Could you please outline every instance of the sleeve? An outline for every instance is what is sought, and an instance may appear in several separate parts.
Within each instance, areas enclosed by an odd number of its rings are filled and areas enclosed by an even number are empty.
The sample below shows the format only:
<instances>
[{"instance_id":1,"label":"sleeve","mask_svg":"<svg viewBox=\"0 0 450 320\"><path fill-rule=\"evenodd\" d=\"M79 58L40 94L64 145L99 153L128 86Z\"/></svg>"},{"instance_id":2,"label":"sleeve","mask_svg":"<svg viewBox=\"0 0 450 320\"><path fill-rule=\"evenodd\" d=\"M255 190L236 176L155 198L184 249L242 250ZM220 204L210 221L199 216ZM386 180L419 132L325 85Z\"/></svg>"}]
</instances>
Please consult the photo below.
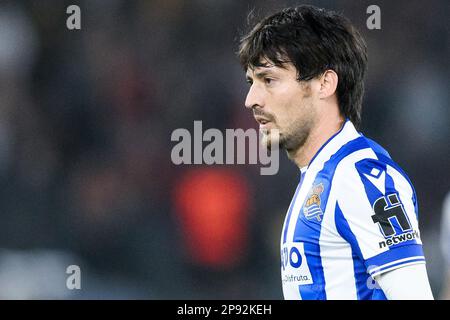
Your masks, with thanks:
<instances>
[{"instance_id":1,"label":"sleeve","mask_svg":"<svg viewBox=\"0 0 450 320\"><path fill-rule=\"evenodd\" d=\"M450 192L448 192L443 202L442 214L441 223L441 235L440 233L441 239L441 249L447 268L450 269Z\"/></svg>"},{"instance_id":2,"label":"sleeve","mask_svg":"<svg viewBox=\"0 0 450 320\"><path fill-rule=\"evenodd\" d=\"M337 200L335 212L336 227L340 235L350 243L353 252L363 260L367 271L373 278L383 273L409 265L425 263L418 223L418 207L415 192L408 178L395 163L366 158L343 166L341 170L337 171L338 176Z\"/></svg>"},{"instance_id":3,"label":"sleeve","mask_svg":"<svg viewBox=\"0 0 450 320\"><path fill-rule=\"evenodd\" d=\"M382 274L375 278L376 280L388 300L434 300L425 265L421 264L416 264L393 270Z\"/></svg>"}]
</instances>

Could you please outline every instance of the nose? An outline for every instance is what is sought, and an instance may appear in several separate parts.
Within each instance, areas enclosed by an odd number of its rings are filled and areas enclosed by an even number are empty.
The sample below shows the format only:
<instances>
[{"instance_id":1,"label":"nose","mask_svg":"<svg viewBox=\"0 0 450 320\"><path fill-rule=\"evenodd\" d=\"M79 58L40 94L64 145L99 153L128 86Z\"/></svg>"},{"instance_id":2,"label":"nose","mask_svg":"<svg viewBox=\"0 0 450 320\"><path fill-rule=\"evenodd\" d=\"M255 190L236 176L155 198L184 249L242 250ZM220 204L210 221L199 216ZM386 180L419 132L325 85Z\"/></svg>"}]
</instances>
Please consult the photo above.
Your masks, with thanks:
<instances>
[{"instance_id":1,"label":"nose","mask_svg":"<svg viewBox=\"0 0 450 320\"><path fill-rule=\"evenodd\" d=\"M264 102L263 99L263 95L261 91L256 84L252 84L247 94L247 96L245 102L245 107L249 109L259 106L259 107L263 107Z\"/></svg>"}]
</instances>

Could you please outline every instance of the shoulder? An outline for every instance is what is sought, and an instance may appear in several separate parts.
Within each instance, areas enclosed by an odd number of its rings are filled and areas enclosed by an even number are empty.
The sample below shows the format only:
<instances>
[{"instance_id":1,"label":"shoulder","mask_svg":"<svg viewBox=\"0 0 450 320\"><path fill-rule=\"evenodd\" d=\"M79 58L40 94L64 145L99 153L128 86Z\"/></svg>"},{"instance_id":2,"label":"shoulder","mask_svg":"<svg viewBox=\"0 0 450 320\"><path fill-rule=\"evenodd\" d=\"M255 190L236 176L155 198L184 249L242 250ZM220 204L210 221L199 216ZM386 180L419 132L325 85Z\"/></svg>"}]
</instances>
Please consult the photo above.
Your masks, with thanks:
<instances>
[{"instance_id":1,"label":"shoulder","mask_svg":"<svg viewBox=\"0 0 450 320\"><path fill-rule=\"evenodd\" d=\"M374 188L384 195L387 191L386 188L393 189L406 189L410 193L415 193L412 184L409 178L402 168L395 162L384 148L374 141L362 135L342 148L341 152L345 155L341 159L336 167L335 175L333 181L333 185L346 194L357 188L364 188L367 192ZM358 147L352 147L352 145L358 144Z\"/></svg>"},{"instance_id":2,"label":"shoulder","mask_svg":"<svg viewBox=\"0 0 450 320\"><path fill-rule=\"evenodd\" d=\"M377 175L376 169L385 168L388 163L393 162L388 152L376 142L362 135L361 136L349 142L345 145L333 156L338 162L336 165L335 176L340 177L344 175L348 178L353 177L357 172Z\"/></svg>"}]
</instances>

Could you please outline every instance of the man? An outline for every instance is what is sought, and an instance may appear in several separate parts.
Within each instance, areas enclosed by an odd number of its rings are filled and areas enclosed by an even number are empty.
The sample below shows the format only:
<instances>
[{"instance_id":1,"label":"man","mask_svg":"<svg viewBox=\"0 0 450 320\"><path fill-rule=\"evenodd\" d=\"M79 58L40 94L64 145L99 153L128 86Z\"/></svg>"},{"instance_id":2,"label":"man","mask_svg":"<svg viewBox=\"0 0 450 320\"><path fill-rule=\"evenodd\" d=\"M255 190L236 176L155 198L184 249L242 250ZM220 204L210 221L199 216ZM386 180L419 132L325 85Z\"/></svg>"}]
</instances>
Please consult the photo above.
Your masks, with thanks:
<instances>
[{"instance_id":1,"label":"man","mask_svg":"<svg viewBox=\"0 0 450 320\"><path fill-rule=\"evenodd\" d=\"M383 148L357 131L360 122L363 91L363 82L367 61L366 46L363 39L346 18L338 14L311 6L300 6L283 10L262 20L241 41L239 52L240 61L245 70L250 87L245 104L252 111L269 146L277 143L287 151L288 157L300 168L301 178L287 213L281 235L281 269L284 298L289 299L433 299L427 275L418 225L418 208L415 191L409 179Z\"/></svg>"}]
</instances>

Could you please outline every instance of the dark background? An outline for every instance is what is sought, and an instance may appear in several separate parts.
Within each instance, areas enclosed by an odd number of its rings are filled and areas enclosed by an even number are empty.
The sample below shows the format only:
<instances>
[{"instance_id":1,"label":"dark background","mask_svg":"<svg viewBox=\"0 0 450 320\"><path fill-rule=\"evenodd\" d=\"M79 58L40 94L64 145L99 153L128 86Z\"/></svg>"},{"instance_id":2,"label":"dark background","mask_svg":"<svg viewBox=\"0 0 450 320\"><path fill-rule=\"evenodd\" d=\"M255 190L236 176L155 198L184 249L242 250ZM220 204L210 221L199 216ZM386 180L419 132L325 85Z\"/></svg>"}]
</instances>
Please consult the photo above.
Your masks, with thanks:
<instances>
[{"instance_id":1,"label":"dark background","mask_svg":"<svg viewBox=\"0 0 450 320\"><path fill-rule=\"evenodd\" d=\"M438 297L442 289L445 267L439 240L443 198L450 189L448 81L449 33L449 1L233 1L229 0L87 1L0 1L0 298L13 299L73 298L224 299L281 299L279 239L283 219L298 180L298 169L282 154L279 174L272 176L260 176L260 165L173 165L170 157L172 146L171 133L179 127L193 132L193 120L202 120L204 129L257 128L252 116L244 107L247 86L236 55L239 36L248 30L247 15L253 8L256 15L262 16L289 5L309 3L344 13L360 30L368 43L369 61L361 131L384 146L410 177L418 193L421 231L433 293ZM81 267L81 290L67 290L65 270L70 264ZM66 9L72 3L81 7L81 30L68 31ZM376 3L381 9L381 30L368 30L366 7Z\"/></svg>"}]
</instances>

